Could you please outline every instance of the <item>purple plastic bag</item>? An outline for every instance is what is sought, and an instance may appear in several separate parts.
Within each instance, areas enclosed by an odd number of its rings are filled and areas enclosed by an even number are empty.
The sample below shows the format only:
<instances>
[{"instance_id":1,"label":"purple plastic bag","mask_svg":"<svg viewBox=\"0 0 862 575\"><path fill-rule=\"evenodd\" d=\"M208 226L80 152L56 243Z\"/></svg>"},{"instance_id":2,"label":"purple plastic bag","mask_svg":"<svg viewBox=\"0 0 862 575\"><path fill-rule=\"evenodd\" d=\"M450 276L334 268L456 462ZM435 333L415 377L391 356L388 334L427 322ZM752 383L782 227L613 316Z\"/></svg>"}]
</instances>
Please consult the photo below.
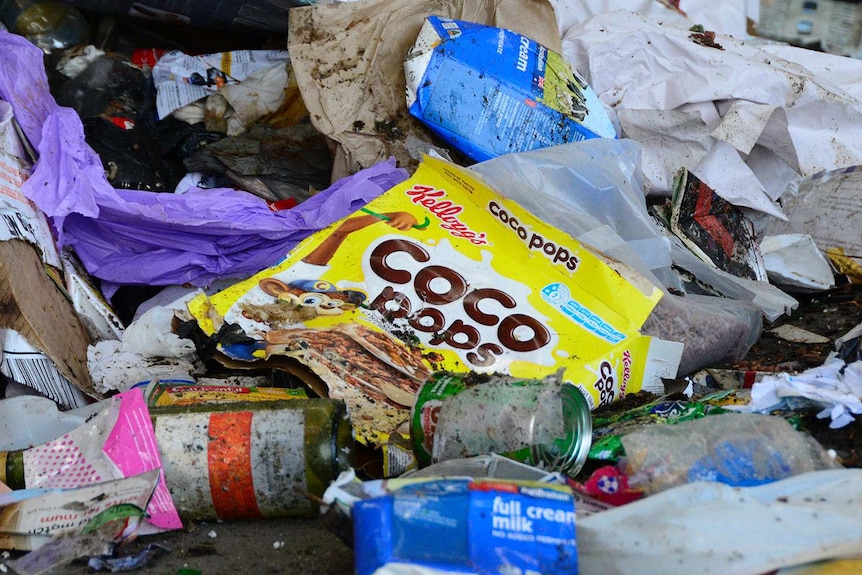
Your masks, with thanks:
<instances>
[{"instance_id":1,"label":"purple plastic bag","mask_svg":"<svg viewBox=\"0 0 862 575\"><path fill-rule=\"evenodd\" d=\"M114 189L105 177L100 158L85 141L81 120L73 109L58 106L49 92L42 52L23 37L0 31L0 97L11 104L17 120L40 157L22 191L50 218L57 232L59 247L72 246L90 274L103 280L103 289L109 296L118 285L168 285L188 283L202 287L217 279L249 276L280 261L294 246L314 232L350 214L409 176L391 159L343 179L294 208L273 213L265 201L249 193L231 189L192 190L183 195Z\"/></svg>"}]
</instances>

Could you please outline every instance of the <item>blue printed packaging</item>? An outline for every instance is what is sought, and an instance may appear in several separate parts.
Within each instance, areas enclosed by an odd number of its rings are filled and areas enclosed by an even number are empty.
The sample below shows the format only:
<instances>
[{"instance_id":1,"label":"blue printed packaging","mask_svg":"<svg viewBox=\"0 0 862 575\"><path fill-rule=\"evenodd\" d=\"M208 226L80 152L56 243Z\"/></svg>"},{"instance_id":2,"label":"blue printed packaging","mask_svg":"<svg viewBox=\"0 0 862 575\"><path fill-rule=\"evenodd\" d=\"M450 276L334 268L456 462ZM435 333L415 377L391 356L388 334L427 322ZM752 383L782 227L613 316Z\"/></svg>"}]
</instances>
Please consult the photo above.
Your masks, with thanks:
<instances>
[{"instance_id":1,"label":"blue printed packaging","mask_svg":"<svg viewBox=\"0 0 862 575\"><path fill-rule=\"evenodd\" d=\"M616 137L616 131L602 103L594 92L561 55L526 37L509 30L434 16L427 18L405 61L408 106L410 113L449 143L474 160L483 161L503 154L526 151L596 137Z\"/></svg>"},{"instance_id":2,"label":"blue printed packaging","mask_svg":"<svg viewBox=\"0 0 862 575\"><path fill-rule=\"evenodd\" d=\"M356 502L353 507L356 575L371 575L384 566L396 564L414 565L451 573L491 574L508 573L530 573L534 575L574 575L578 574L574 499L568 487L541 483L447 478L406 485L390 494Z\"/></svg>"}]
</instances>

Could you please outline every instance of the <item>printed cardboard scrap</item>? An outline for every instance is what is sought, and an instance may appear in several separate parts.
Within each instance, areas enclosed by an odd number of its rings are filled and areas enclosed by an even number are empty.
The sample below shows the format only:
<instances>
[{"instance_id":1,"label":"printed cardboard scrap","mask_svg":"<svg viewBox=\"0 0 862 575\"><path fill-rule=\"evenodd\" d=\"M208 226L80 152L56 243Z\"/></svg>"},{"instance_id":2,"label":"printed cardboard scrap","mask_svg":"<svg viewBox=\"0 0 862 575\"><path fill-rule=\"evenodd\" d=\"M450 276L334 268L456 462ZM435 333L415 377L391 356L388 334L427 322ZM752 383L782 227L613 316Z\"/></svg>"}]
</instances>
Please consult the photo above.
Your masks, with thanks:
<instances>
[{"instance_id":1,"label":"printed cardboard scrap","mask_svg":"<svg viewBox=\"0 0 862 575\"><path fill-rule=\"evenodd\" d=\"M576 513L573 495L569 487L529 481L473 480L462 478L430 478L426 481L405 485L389 494L353 503L354 535L356 554L356 574L363 575L387 572L438 573L513 573L577 575ZM396 566L408 568L402 572Z\"/></svg>"},{"instance_id":2,"label":"printed cardboard scrap","mask_svg":"<svg viewBox=\"0 0 862 575\"><path fill-rule=\"evenodd\" d=\"M130 519L117 526L117 539L122 538L137 528L160 477L159 470L154 469L129 477L110 480L70 489L51 488L45 489L21 489L0 495L0 548L25 550L36 549L47 543L57 535L88 531L120 514L124 514Z\"/></svg>"},{"instance_id":3,"label":"printed cardboard scrap","mask_svg":"<svg viewBox=\"0 0 862 575\"><path fill-rule=\"evenodd\" d=\"M32 167L27 148L18 133L12 107L8 102L0 100L0 240L19 239L30 243L38 247L42 259L46 264L59 268L60 264L59 256L45 215L23 193L21 187L29 177Z\"/></svg>"},{"instance_id":4,"label":"printed cardboard scrap","mask_svg":"<svg viewBox=\"0 0 862 575\"><path fill-rule=\"evenodd\" d=\"M688 170L683 169L676 174L670 219L671 230L696 255L705 262L734 275L758 281L767 281L767 271L758 244L753 224L738 208L718 195L708 186Z\"/></svg>"},{"instance_id":5,"label":"printed cardboard scrap","mask_svg":"<svg viewBox=\"0 0 862 575\"><path fill-rule=\"evenodd\" d=\"M637 332L663 293L646 281L642 289L578 242L495 193L467 169L427 156L412 178L390 189L363 209L308 238L280 264L208 297L201 294L188 307L206 333L214 334L228 326L249 336L249 342L220 346L230 358L252 360L285 354L307 365L326 382L331 396L347 402L358 439L375 442L396 431L404 431L417 390L433 371L500 373L537 379L564 367L566 380L581 388L592 409L641 389L649 374L652 339Z\"/></svg>"},{"instance_id":6,"label":"printed cardboard scrap","mask_svg":"<svg viewBox=\"0 0 862 575\"><path fill-rule=\"evenodd\" d=\"M529 38L509 30L460 20L431 16L426 19L415 43L405 59L408 111L445 140L476 161L487 160L503 154L523 151L596 137L616 137L616 132L601 102L593 91L560 54Z\"/></svg>"},{"instance_id":7,"label":"printed cardboard scrap","mask_svg":"<svg viewBox=\"0 0 862 575\"><path fill-rule=\"evenodd\" d=\"M287 50L239 50L231 52L197 55L189 55L176 50L167 53L159 59L153 68L153 80L157 90L157 109L159 118L162 119L181 107L207 97L225 87L238 84L248 77L265 69L284 63L288 60Z\"/></svg>"},{"instance_id":8,"label":"printed cardboard scrap","mask_svg":"<svg viewBox=\"0 0 862 575\"><path fill-rule=\"evenodd\" d=\"M3 350L1 372L7 377L34 389L56 401L66 408L81 407L87 403L87 396L98 397L87 367L86 358L90 338L81 319L56 282L49 276L36 248L23 240L11 239L0 242L0 299L6 303L0 311L0 338Z\"/></svg>"}]
</instances>

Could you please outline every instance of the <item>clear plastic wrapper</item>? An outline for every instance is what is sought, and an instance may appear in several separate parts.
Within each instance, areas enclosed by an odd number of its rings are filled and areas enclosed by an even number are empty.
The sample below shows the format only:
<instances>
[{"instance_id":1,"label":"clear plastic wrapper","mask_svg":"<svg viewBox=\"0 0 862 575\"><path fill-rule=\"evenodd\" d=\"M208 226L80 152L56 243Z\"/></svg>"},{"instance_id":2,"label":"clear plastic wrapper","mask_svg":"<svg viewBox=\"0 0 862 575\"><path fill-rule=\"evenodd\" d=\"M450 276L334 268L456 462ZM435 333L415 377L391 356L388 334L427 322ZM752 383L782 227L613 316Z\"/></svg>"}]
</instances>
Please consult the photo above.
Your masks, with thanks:
<instances>
[{"instance_id":1,"label":"clear plastic wrapper","mask_svg":"<svg viewBox=\"0 0 862 575\"><path fill-rule=\"evenodd\" d=\"M721 414L706 418L672 425L651 426L624 436L622 441L626 452L626 470L632 486L651 494L679 485L696 481L715 481L734 486L752 486L769 483L806 472L841 467L810 435L795 431L784 418L755 414Z\"/></svg>"},{"instance_id":2,"label":"clear plastic wrapper","mask_svg":"<svg viewBox=\"0 0 862 575\"><path fill-rule=\"evenodd\" d=\"M681 297L669 295L660 300L642 327L642 333L662 339L681 342L685 345L679 367L678 376L688 375L704 367L737 361L743 358L754 343L759 339L763 326L763 320L760 310L752 304L742 301L719 297L690 294Z\"/></svg>"}]
</instances>

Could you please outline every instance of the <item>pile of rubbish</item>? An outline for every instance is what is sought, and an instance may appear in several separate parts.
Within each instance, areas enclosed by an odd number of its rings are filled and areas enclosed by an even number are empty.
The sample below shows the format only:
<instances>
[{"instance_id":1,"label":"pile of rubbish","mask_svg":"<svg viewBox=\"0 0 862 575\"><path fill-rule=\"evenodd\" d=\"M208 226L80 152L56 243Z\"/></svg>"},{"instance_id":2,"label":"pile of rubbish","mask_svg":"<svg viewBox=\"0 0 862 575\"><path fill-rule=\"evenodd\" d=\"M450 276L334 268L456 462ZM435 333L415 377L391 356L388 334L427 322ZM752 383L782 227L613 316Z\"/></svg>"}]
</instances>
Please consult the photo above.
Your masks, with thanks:
<instances>
[{"instance_id":1,"label":"pile of rubbish","mask_svg":"<svg viewBox=\"0 0 862 575\"><path fill-rule=\"evenodd\" d=\"M862 50L832 35L814 45L812 33L837 20L862 27L862 15L808 2L802 14L734 1L717 10L706 2L535 0L365 0L280 7L268 2L224 3L211 11L136 4L2 0L0 41L0 543L2 572L36 575L86 563L91 570L131 571L158 560L156 547L132 556L124 551L131 540L188 528L189 522L318 518L354 551L356 574L437 573L695 573L714 565L720 572L759 575L822 562L859 568L862 555L862 457L813 429L859 431L862 408L862 316L833 339L791 325L801 300L842 291L858 298L862 281ZM817 365L744 365L751 350L767 337L829 348Z\"/></svg>"}]
</instances>

